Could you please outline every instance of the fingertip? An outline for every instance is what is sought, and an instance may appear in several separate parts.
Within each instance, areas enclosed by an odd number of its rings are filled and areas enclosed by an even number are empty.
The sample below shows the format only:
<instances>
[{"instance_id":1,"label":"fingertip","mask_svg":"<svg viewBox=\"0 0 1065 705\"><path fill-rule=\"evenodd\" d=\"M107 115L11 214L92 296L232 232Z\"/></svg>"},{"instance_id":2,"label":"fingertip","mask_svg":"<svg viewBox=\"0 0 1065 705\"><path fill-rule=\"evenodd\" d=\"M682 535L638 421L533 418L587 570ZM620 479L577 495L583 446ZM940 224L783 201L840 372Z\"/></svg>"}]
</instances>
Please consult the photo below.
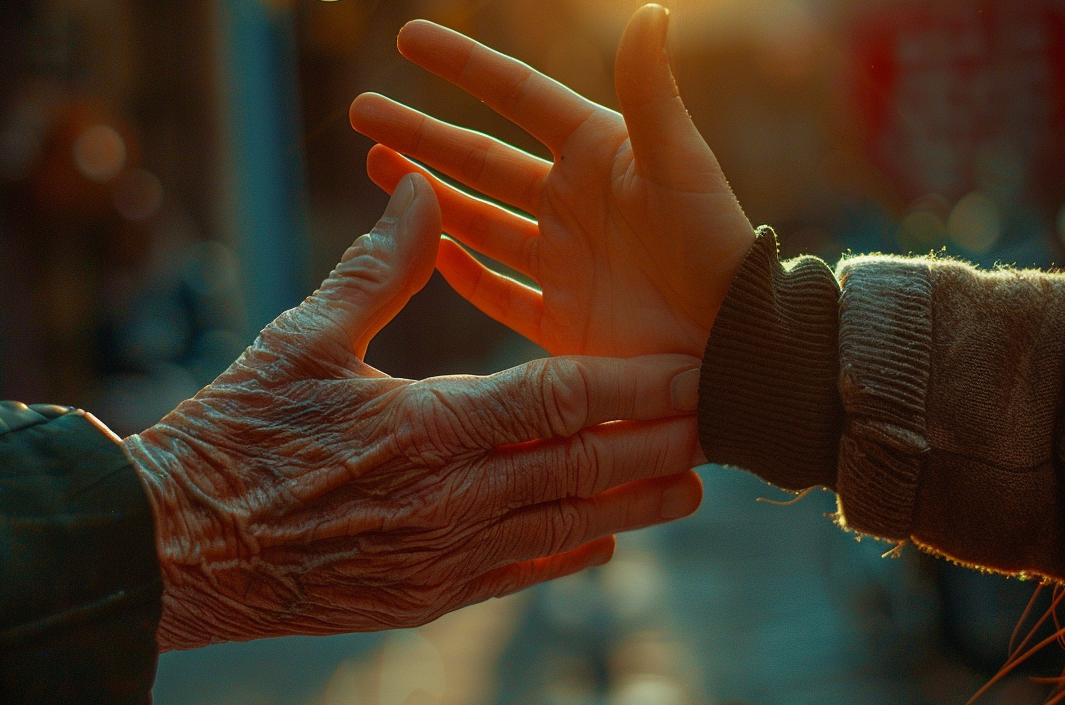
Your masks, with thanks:
<instances>
[{"instance_id":1,"label":"fingertip","mask_svg":"<svg viewBox=\"0 0 1065 705\"><path fill-rule=\"evenodd\" d=\"M375 143L370 149L367 154L367 163L369 163L373 160L383 160L393 154L397 154L392 149L379 143Z\"/></svg>"},{"instance_id":2,"label":"fingertip","mask_svg":"<svg viewBox=\"0 0 1065 705\"><path fill-rule=\"evenodd\" d=\"M405 215L419 231L423 229L431 234L434 239L438 240L440 235L442 218L440 206L434 190L428 180L422 175L416 172L409 172L403 176L397 184L394 194L406 189L410 189L412 200ZM433 252L435 262L436 248Z\"/></svg>"},{"instance_id":3,"label":"fingertip","mask_svg":"<svg viewBox=\"0 0 1065 705\"><path fill-rule=\"evenodd\" d=\"M376 144L368 151L366 159L366 166L367 174L373 183L389 194L393 193L401 176L393 166L390 150L382 145Z\"/></svg>"},{"instance_id":4,"label":"fingertip","mask_svg":"<svg viewBox=\"0 0 1065 705\"><path fill-rule=\"evenodd\" d=\"M367 174L373 182L388 193L392 193L402 178L408 174L417 174L430 184L439 203L440 194L433 182L418 165L389 147L379 143L372 146L367 154L366 163Z\"/></svg>"},{"instance_id":5,"label":"fingertip","mask_svg":"<svg viewBox=\"0 0 1065 705\"><path fill-rule=\"evenodd\" d=\"M639 17L639 21L646 23L649 28L663 35L668 31L668 27L670 16L670 10L665 6L655 3L648 3L639 8L633 17Z\"/></svg>"},{"instance_id":6,"label":"fingertip","mask_svg":"<svg viewBox=\"0 0 1065 705\"><path fill-rule=\"evenodd\" d=\"M376 112L381 100L386 100L384 96L371 92L366 92L359 95L354 99L349 107L349 122L353 129L360 132L364 131L360 127L366 127L367 117Z\"/></svg>"},{"instance_id":7,"label":"fingertip","mask_svg":"<svg viewBox=\"0 0 1065 705\"><path fill-rule=\"evenodd\" d=\"M694 488L698 495L700 505L701 503L704 491L704 486L700 475L693 470L688 470L687 475L689 476Z\"/></svg>"},{"instance_id":8,"label":"fingertip","mask_svg":"<svg viewBox=\"0 0 1065 705\"><path fill-rule=\"evenodd\" d=\"M432 195L435 202L435 193L427 179L421 174L412 171L407 174L401 179L401 183L405 181L410 184L411 188L417 196L425 196Z\"/></svg>"},{"instance_id":9,"label":"fingertip","mask_svg":"<svg viewBox=\"0 0 1065 705\"><path fill-rule=\"evenodd\" d=\"M669 521L689 516L695 512L701 504L703 495L703 487L701 479L694 471L689 470L678 477L676 482L665 489L662 496L662 502L661 513L662 519Z\"/></svg>"},{"instance_id":10,"label":"fingertip","mask_svg":"<svg viewBox=\"0 0 1065 705\"><path fill-rule=\"evenodd\" d=\"M409 21L402 26L397 34L396 42L397 48L400 54L405 56L404 49L405 44L410 39L411 32L417 32L417 29L411 27L422 20L417 19Z\"/></svg>"},{"instance_id":11,"label":"fingertip","mask_svg":"<svg viewBox=\"0 0 1065 705\"><path fill-rule=\"evenodd\" d=\"M687 473L691 493L690 497L691 505L691 510L687 516L695 513L701 505L704 495L704 486L700 476L693 470L689 470Z\"/></svg>"},{"instance_id":12,"label":"fingertip","mask_svg":"<svg viewBox=\"0 0 1065 705\"><path fill-rule=\"evenodd\" d=\"M618 52L619 58L631 56L624 49L634 44L646 51L660 50L664 52L668 30L670 14L668 9L661 5L655 4L646 4L637 10L630 19L623 33Z\"/></svg>"},{"instance_id":13,"label":"fingertip","mask_svg":"<svg viewBox=\"0 0 1065 705\"><path fill-rule=\"evenodd\" d=\"M397 36L397 48L400 54L411 61L420 50L425 48L424 44L431 41L440 35L442 31L448 31L444 27L428 20L422 19L416 19L408 22L401 28Z\"/></svg>"},{"instance_id":14,"label":"fingertip","mask_svg":"<svg viewBox=\"0 0 1065 705\"><path fill-rule=\"evenodd\" d=\"M435 25L431 21L423 19L413 19L404 24L400 29L397 35L397 45L401 51L405 43L418 36L419 32L424 32L427 25Z\"/></svg>"},{"instance_id":15,"label":"fingertip","mask_svg":"<svg viewBox=\"0 0 1065 705\"><path fill-rule=\"evenodd\" d=\"M615 535L611 535L592 542L590 546L594 549L588 563L588 567L596 567L604 565L612 559L616 549L617 542Z\"/></svg>"}]
</instances>

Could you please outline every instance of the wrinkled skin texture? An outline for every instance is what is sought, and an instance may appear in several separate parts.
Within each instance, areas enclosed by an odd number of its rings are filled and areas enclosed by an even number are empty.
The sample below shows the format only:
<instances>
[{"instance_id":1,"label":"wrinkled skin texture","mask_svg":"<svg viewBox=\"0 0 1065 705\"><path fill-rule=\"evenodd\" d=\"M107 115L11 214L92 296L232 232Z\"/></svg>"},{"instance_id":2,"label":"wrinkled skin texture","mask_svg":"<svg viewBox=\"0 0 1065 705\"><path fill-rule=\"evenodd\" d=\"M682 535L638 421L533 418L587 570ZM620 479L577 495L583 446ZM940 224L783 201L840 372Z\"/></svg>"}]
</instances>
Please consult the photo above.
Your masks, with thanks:
<instances>
[{"instance_id":1,"label":"wrinkled skin texture","mask_svg":"<svg viewBox=\"0 0 1065 705\"><path fill-rule=\"evenodd\" d=\"M590 102L525 65L453 31L425 21L413 21L402 29L397 46L405 57L472 94L540 140L553 154L548 162L479 133L449 125L376 94L362 94L350 106L352 127L380 143L368 154L368 174L389 192L404 174L417 171L430 179L442 205L444 231L468 246L528 276L540 286L540 292L487 269L451 240L442 241L437 266L454 288L483 311L556 354L629 356L672 351L701 357L715 317L739 264L754 240L754 231L731 191L714 156L690 120L678 93L664 49L669 15L663 7L648 4L634 15L621 40L616 60L616 88L621 114ZM402 155L438 170L472 189L532 215L534 221L450 187Z\"/></svg>"},{"instance_id":2,"label":"wrinkled skin texture","mask_svg":"<svg viewBox=\"0 0 1065 705\"><path fill-rule=\"evenodd\" d=\"M449 377L415 381L391 378L362 362L368 341L426 281L433 268L441 221L430 184L415 175L401 182L385 216L373 232L358 239L319 291L297 308L280 315L223 375L156 425L124 442L147 487L153 507L164 586L164 614L156 637L162 650L191 648L217 642L296 634L324 634L416 626L456 608L607 561L613 551L613 533L677 518L695 510L702 495L697 476L690 472L695 445L693 369L699 361L679 355L619 360L580 358L541 360L488 377Z\"/></svg>"}]
</instances>

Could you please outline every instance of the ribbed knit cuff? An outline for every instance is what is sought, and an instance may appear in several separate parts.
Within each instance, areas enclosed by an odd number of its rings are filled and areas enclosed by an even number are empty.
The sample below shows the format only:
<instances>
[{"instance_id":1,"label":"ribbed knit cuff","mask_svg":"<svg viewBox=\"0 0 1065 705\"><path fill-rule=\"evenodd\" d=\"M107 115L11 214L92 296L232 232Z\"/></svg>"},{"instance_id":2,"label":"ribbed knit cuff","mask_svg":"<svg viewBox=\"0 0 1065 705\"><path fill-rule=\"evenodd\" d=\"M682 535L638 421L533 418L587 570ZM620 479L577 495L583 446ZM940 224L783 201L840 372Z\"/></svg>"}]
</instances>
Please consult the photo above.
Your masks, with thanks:
<instances>
[{"instance_id":1,"label":"ribbed knit cuff","mask_svg":"<svg viewBox=\"0 0 1065 705\"><path fill-rule=\"evenodd\" d=\"M869 256L843 260L836 271L844 288L840 303L840 389L847 421L840 447L837 489L841 524L849 528L887 540L904 541L911 537L920 472L929 451L926 428L926 395L929 379L932 330L931 313L931 291L927 260Z\"/></svg>"},{"instance_id":2,"label":"ribbed knit cuff","mask_svg":"<svg viewBox=\"0 0 1065 705\"><path fill-rule=\"evenodd\" d=\"M838 390L839 369L838 330L839 287L830 267L816 257L802 257L780 265L774 232L764 225L736 276L721 307L708 341L701 371L699 417L700 438L704 453L710 462L741 467L782 488L792 490L821 485L835 488L837 456L843 419Z\"/></svg>"}]
</instances>

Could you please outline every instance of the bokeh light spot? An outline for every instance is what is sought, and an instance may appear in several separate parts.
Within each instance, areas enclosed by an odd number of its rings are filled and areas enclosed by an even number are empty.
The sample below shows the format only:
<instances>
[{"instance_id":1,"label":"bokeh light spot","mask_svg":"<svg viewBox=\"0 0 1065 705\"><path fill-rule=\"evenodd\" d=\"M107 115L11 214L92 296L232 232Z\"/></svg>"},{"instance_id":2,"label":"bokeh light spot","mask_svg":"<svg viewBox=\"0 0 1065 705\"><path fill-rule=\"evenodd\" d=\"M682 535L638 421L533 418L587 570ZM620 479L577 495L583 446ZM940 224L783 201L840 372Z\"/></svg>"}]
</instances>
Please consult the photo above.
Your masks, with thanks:
<instances>
[{"instance_id":1,"label":"bokeh light spot","mask_svg":"<svg viewBox=\"0 0 1065 705\"><path fill-rule=\"evenodd\" d=\"M88 128L78 136L74 143L73 150L74 161L81 173L91 180L102 183L112 180L120 174L125 165L127 154L125 141L115 129L107 125L99 124Z\"/></svg>"},{"instance_id":2,"label":"bokeh light spot","mask_svg":"<svg viewBox=\"0 0 1065 705\"><path fill-rule=\"evenodd\" d=\"M672 680L659 676L645 676L624 684L617 695L611 701L611 705L685 705L688 701L681 686Z\"/></svg>"},{"instance_id":3,"label":"bokeh light spot","mask_svg":"<svg viewBox=\"0 0 1065 705\"><path fill-rule=\"evenodd\" d=\"M445 692L446 671L439 649L421 634L416 631L398 632L388 637L381 658L380 689L380 705L401 705L417 699L433 701L442 697Z\"/></svg>"},{"instance_id":4,"label":"bokeh light spot","mask_svg":"<svg viewBox=\"0 0 1065 705\"><path fill-rule=\"evenodd\" d=\"M134 169L125 173L116 185L114 195L114 203L118 211L127 219L137 221L149 218L156 214L162 205L164 198L164 191L160 180L152 173L143 169Z\"/></svg>"},{"instance_id":5,"label":"bokeh light spot","mask_svg":"<svg viewBox=\"0 0 1065 705\"><path fill-rule=\"evenodd\" d=\"M954 243L972 252L982 254L990 250L998 240L1002 232L1002 225L998 207L992 199L977 190L961 198L950 214L947 224L948 235Z\"/></svg>"}]
</instances>

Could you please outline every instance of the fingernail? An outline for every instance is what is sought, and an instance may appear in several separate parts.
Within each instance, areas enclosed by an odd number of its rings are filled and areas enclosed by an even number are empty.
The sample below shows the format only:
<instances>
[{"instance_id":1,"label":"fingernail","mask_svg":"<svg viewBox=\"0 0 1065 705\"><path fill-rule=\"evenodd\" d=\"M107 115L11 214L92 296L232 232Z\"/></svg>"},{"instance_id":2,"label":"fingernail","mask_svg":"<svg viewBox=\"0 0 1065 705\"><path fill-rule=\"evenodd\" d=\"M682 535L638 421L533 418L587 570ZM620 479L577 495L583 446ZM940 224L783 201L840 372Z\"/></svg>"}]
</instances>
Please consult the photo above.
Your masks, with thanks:
<instances>
[{"instance_id":1,"label":"fingernail","mask_svg":"<svg viewBox=\"0 0 1065 705\"><path fill-rule=\"evenodd\" d=\"M693 368L678 374L672 379L671 388L672 407L676 411L692 412L698 408L698 392L700 377L700 368Z\"/></svg>"},{"instance_id":2,"label":"fingernail","mask_svg":"<svg viewBox=\"0 0 1065 705\"><path fill-rule=\"evenodd\" d=\"M415 199L415 188L413 178L409 175L402 178L395 189L384 214L385 218L399 219L408 211Z\"/></svg>"},{"instance_id":3,"label":"fingernail","mask_svg":"<svg viewBox=\"0 0 1065 705\"><path fill-rule=\"evenodd\" d=\"M690 515L697 508L698 503L686 483L679 483L665 490L662 499L661 515L663 520L672 520Z\"/></svg>"}]
</instances>

